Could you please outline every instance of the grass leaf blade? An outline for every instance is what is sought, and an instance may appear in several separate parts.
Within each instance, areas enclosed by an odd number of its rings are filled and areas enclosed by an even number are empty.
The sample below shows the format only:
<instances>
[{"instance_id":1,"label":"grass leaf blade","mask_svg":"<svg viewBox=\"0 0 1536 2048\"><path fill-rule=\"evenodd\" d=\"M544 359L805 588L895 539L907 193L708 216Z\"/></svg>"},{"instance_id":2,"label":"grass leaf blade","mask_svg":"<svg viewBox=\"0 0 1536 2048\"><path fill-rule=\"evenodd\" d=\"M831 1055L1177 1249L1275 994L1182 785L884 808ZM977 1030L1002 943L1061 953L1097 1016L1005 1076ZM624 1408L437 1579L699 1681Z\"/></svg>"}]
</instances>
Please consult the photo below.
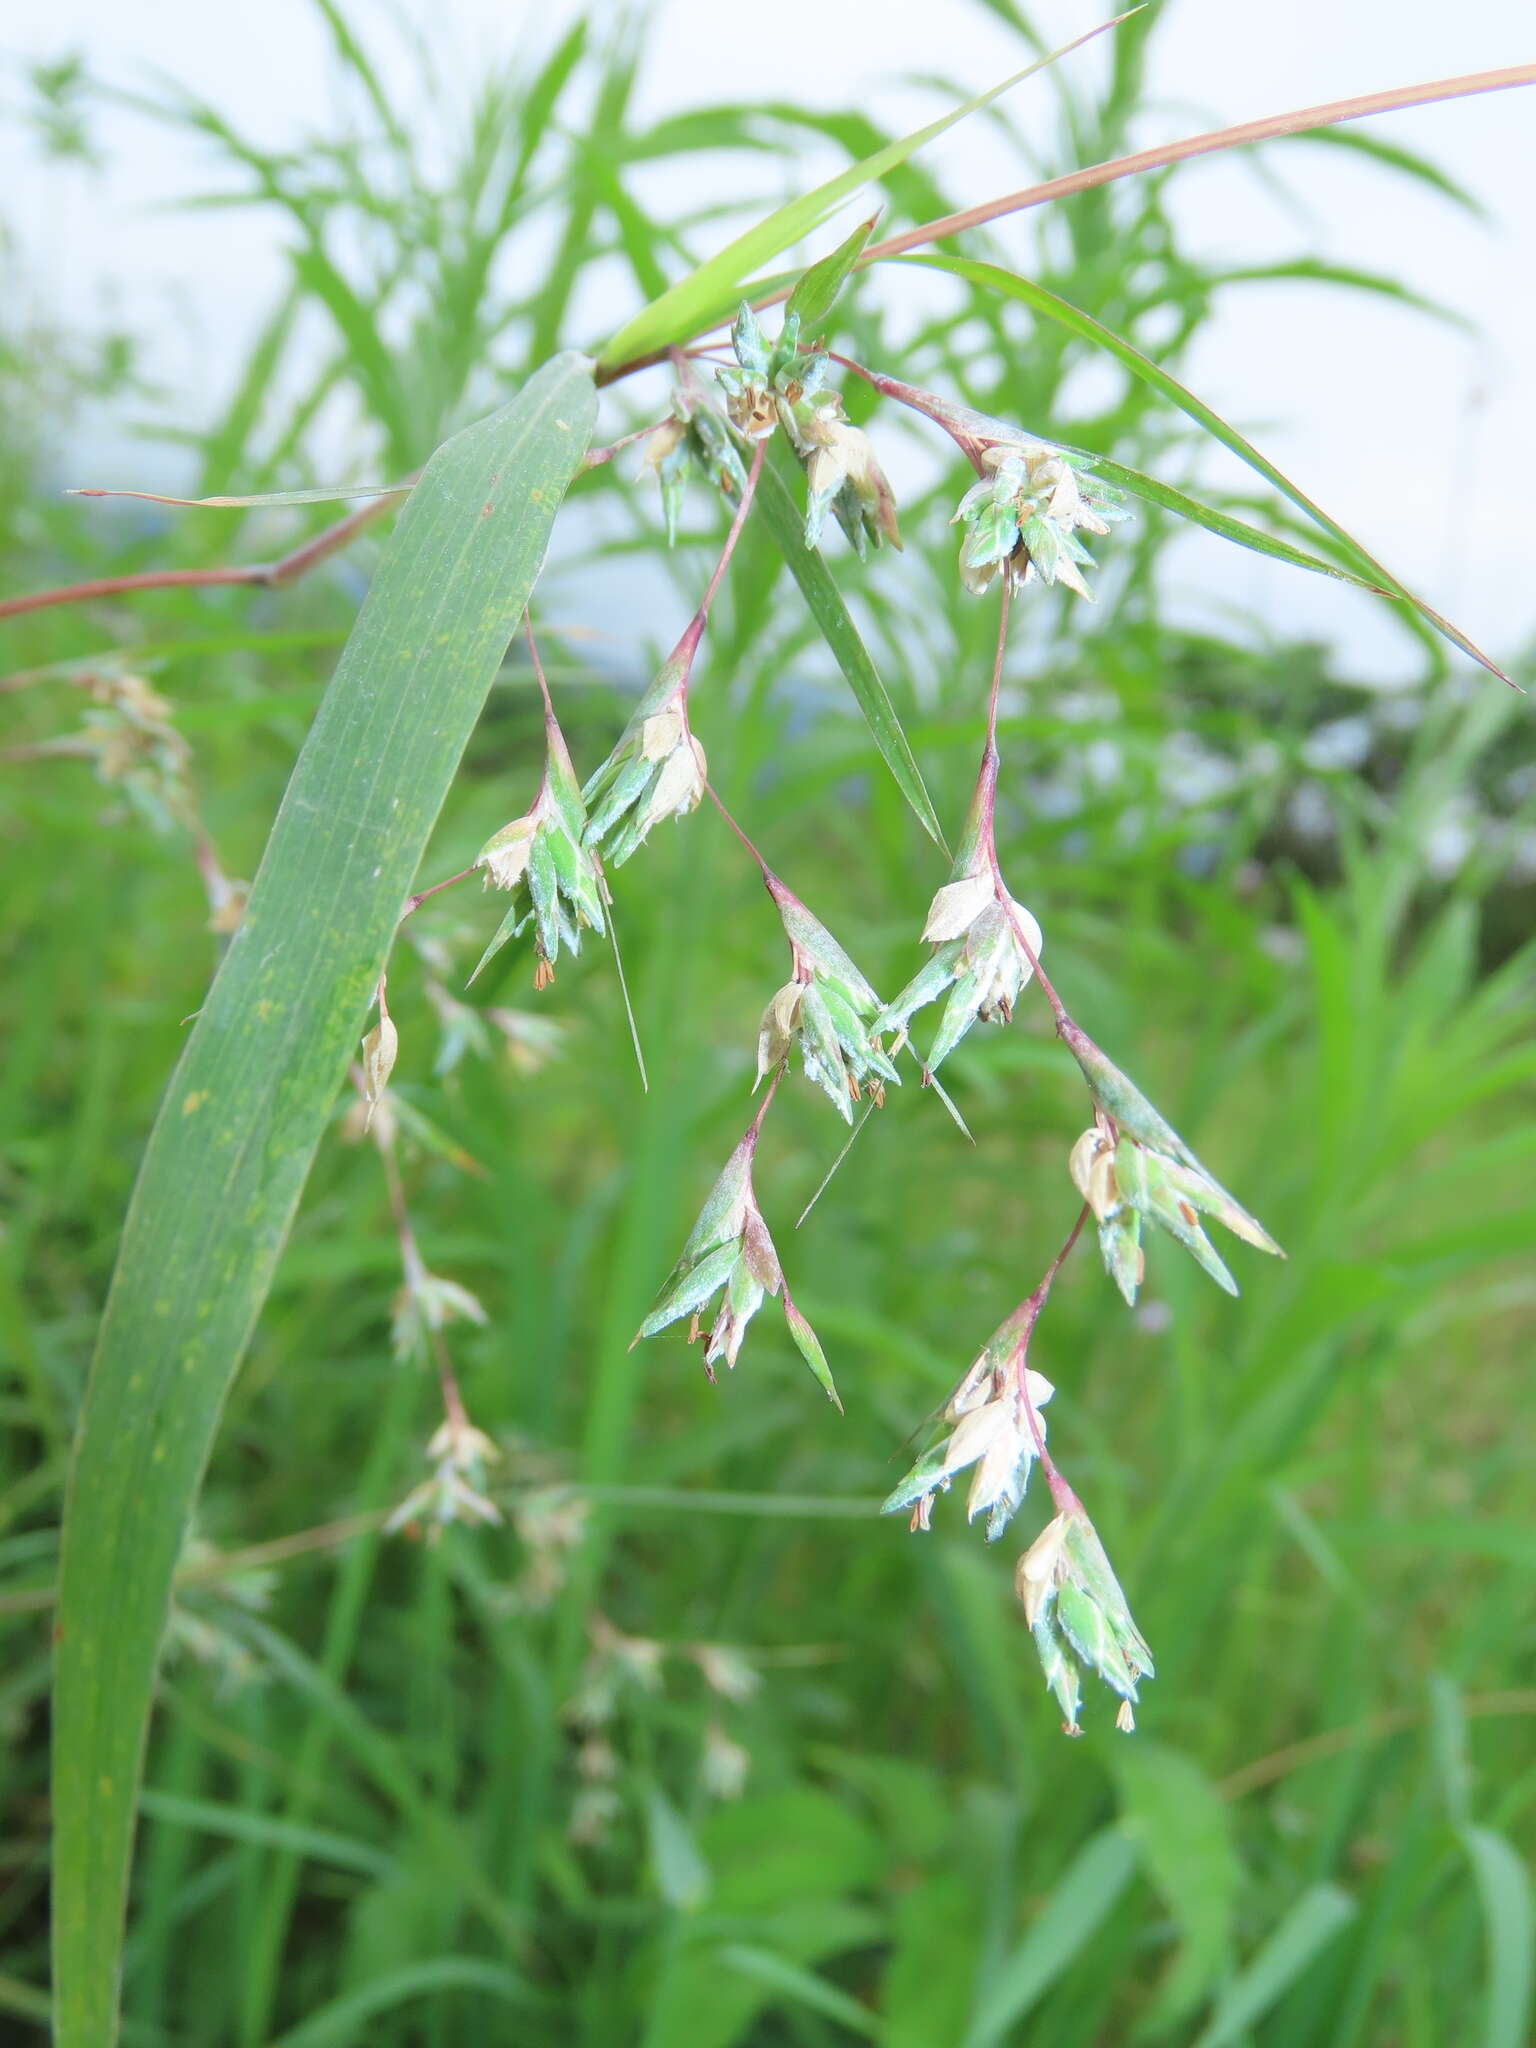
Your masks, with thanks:
<instances>
[{"instance_id":1,"label":"grass leaf blade","mask_svg":"<svg viewBox=\"0 0 1536 2048\"><path fill-rule=\"evenodd\" d=\"M694 336L733 311L742 286L753 273L815 230L845 201L902 164L912 153L966 116L990 104L1003 93L1117 23L1111 20L1098 26L962 104L930 124L871 153L810 192L783 205L742 234L642 310L617 333L599 355L599 368L605 370Z\"/></svg>"},{"instance_id":2,"label":"grass leaf blade","mask_svg":"<svg viewBox=\"0 0 1536 2048\"><path fill-rule=\"evenodd\" d=\"M1355 1901L1338 1886L1322 1882L1302 1895L1218 1998L1211 2021L1198 2038L1194 2048L1236 2048L1236 2044L1251 2037L1249 2030L1262 2019L1357 1911Z\"/></svg>"},{"instance_id":3,"label":"grass leaf blade","mask_svg":"<svg viewBox=\"0 0 1536 2048\"><path fill-rule=\"evenodd\" d=\"M1096 319L1037 284L990 264L946 256L913 256L897 260L942 269L980 287L1014 299L1117 358L1131 374L1160 393L1265 480L1334 539L1361 567L1358 582L1413 610L1471 659L1506 683L1512 680L1461 631L1402 584L1358 542L1232 427L1177 380Z\"/></svg>"},{"instance_id":4,"label":"grass leaf blade","mask_svg":"<svg viewBox=\"0 0 1536 2048\"><path fill-rule=\"evenodd\" d=\"M1536 1968L1536 1905L1529 1868L1507 1840L1486 1827L1473 1825L1463 1831L1463 1843L1472 1868L1484 1920L1487 1977L1482 2040L1485 2048L1517 2048L1529 2039Z\"/></svg>"},{"instance_id":5,"label":"grass leaf blade","mask_svg":"<svg viewBox=\"0 0 1536 2048\"><path fill-rule=\"evenodd\" d=\"M819 550L805 546L803 518L786 477L795 473L790 457L775 444L771 446L758 483L757 504L829 647L850 686L877 747L904 797L933 841L948 857L948 848L912 751L884 684Z\"/></svg>"},{"instance_id":6,"label":"grass leaf blade","mask_svg":"<svg viewBox=\"0 0 1536 2048\"><path fill-rule=\"evenodd\" d=\"M195 1024L152 1133L128 1215L84 1405L63 1534L55 1727L55 1967L58 2048L107 2048L115 2037L117 1980L137 1789L168 1590L223 1401L257 1315L426 839L540 566L556 509L589 441L596 406L588 366L569 355L546 366L508 407L444 444L409 499L290 780L245 915Z\"/></svg>"}]
</instances>

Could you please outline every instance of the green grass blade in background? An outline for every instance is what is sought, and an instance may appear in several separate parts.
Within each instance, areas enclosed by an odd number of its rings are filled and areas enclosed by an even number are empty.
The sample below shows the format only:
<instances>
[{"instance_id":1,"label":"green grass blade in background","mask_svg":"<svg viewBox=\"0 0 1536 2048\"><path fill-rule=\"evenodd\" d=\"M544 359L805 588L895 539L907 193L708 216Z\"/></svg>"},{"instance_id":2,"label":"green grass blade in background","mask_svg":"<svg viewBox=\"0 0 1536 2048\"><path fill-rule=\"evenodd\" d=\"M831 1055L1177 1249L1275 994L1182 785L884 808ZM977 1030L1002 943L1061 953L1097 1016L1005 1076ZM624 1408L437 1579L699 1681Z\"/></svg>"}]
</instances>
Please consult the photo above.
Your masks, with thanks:
<instances>
[{"instance_id":1,"label":"green grass blade in background","mask_svg":"<svg viewBox=\"0 0 1536 2048\"><path fill-rule=\"evenodd\" d=\"M1113 1772L1121 1798L1121 1827L1136 1848L1145 1876L1165 1901L1182 1943L1172 1965L1159 1983L1149 2013L1149 2026L1171 2028L1187 2020L1227 1965L1244 1872L1234 1844L1230 1808L1192 1758L1161 1743L1145 1740L1113 1751Z\"/></svg>"},{"instance_id":2,"label":"green grass blade in background","mask_svg":"<svg viewBox=\"0 0 1536 2048\"><path fill-rule=\"evenodd\" d=\"M1472 1867L1484 1921L1487 1974L1482 2039L1485 2048L1517 2048L1529 2039L1536 1960L1536 1922L1531 1875L1523 1859L1503 1837L1482 1826L1470 1826L1463 1832L1463 1844Z\"/></svg>"},{"instance_id":3,"label":"green grass blade in background","mask_svg":"<svg viewBox=\"0 0 1536 2048\"><path fill-rule=\"evenodd\" d=\"M757 500L768 526L855 698L876 744L903 796L935 844L948 855L948 848L919 769L887 691L821 552L805 545L804 519L787 480L798 473L789 455L772 444L758 481Z\"/></svg>"},{"instance_id":4,"label":"green grass blade in background","mask_svg":"<svg viewBox=\"0 0 1536 2048\"><path fill-rule=\"evenodd\" d=\"M400 1967L331 2002L272 2043L270 2048L342 2048L366 2038L360 2031L362 2023L381 2013L388 2013L410 2001L452 1990L475 1991L508 2004L525 2006L533 2002L525 1985L508 1969L471 1956L448 1956Z\"/></svg>"},{"instance_id":5,"label":"green grass blade in background","mask_svg":"<svg viewBox=\"0 0 1536 2048\"><path fill-rule=\"evenodd\" d=\"M81 1420L63 1537L54 1738L56 2028L60 2048L106 2048L115 2035L118 1967L138 1782L169 1586L223 1401L258 1312L425 842L541 564L556 509L589 441L596 406L590 374L580 358L565 355L541 370L510 405L440 448L408 501L295 768L236 937L210 991L160 1109L129 1210Z\"/></svg>"},{"instance_id":6,"label":"green grass blade in background","mask_svg":"<svg viewBox=\"0 0 1536 2048\"><path fill-rule=\"evenodd\" d=\"M1250 1962L1219 1997L1212 2020L1198 2038L1194 2048L1232 2048L1250 2038L1249 2030L1305 1972L1328 1942L1357 1914L1354 1900L1338 1886L1322 1882L1304 1893L1271 1933Z\"/></svg>"},{"instance_id":7,"label":"green grass blade in background","mask_svg":"<svg viewBox=\"0 0 1536 2048\"><path fill-rule=\"evenodd\" d=\"M1128 1836L1117 1828L1107 1828L1089 1837L1051 1892L1037 1919L991 1980L963 2048L1000 2048L1019 2020L1028 2013L1097 1932L1136 1872L1137 1854Z\"/></svg>"},{"instance_id":8,"label":"green grass blade in background","mask_svg":"<svg viewBox=\"0 0 1536 2048\"><path fill-rule=\"evenodd\" d=\"M893 260L942 270L1021 303L1117 358L1134 377L1156 390L1280 492L1347 551L1391 601L1406 604L1439 633L1491 673L1508 683L1511 679L1459 629L1405 587L1348 532L1302 492L1240 434L1194 394L1109 328L1039 285L996 266L962 258L930 255L901 257Z\"/></svg>"},{"instance_id":9,"label":"green grass blade in background","mask_svg":"<svg viewBox=\"0 0 1536 2048\"><path fill-rule=\"evenodd\" d=\"M1106 22L960 105L941 118L863 158L818 187L773 211L656 299L620 329L599 355L600 369L609 369L702 333L733 311L742 285L758 270L818 228L845 201L898 167L915 151L959 121L1116 23Z\"/></svg>"}]
</instances>

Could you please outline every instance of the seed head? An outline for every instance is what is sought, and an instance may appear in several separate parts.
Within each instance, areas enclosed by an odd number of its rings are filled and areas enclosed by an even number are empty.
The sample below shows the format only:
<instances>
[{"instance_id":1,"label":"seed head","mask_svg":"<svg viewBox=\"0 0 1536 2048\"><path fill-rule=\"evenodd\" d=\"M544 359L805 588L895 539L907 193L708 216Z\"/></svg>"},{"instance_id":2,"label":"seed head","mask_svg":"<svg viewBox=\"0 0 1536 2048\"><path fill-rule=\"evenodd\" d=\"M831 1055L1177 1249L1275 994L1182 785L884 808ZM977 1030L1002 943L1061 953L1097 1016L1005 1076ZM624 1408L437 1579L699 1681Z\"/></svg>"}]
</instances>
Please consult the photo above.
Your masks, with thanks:
<instances>
[{"instance_id":1,"label":"seed head","mask_svg":"<svg viewBox=\"0 0 1536 2048\"><path fill-rule=\"evenodd\" d=\"M582 929L604 933L607 890L598 856L583 843L588 818L568 749L552 712L546 713L546 765L536 800L528 812L506 825L485 843L475 861L489 886L512 893L513 901L470 978L471 983L505 944L532 923L535 931L535 988L540 990L552 980L562 941L572 954L579 952Z\"/></svg>"},{"instance_id":2,"label":"seed head","mask_svg":"<svg viewBox=\"0 0 1536 2048\"><path fill-rule=\"evenodd\" d=\"M622 866L645 841L653 826L669 816L682 817L698 807L707 779L707 757L688 726L687 682L703 628L702 615L697 615L642 698L609 756L581 792L590 812L583 841L589 851Z\"/></svg>"},{"instance_id":3,"label":"seed head","mask_svg":"<svg viewBox=\"0 0 1536 2048\"><path fill-rule=\"evenodd\" d=\"M1097 1673L1123 1699L1116 1726L1126 1733L1135 1727L1128 1707L1137 1700L1140 1680L1155 1675L1151 1652L1135 1624L1099 1537L1076 1500L1055 1516L1020 1559L1015 1574L1016 1589L1039 1654L1046 1680L1065 1716L1065 1733L1077 1735L1081 1692L1079 1668Z\"/></svg>"},{"instance_id":4,"label":"seed head","mask_svg":"<svg viewBox=\"0 0 1536 2048\"><path fill-rule=\"evenodd\" d=\"M899 995L874 1019L873 1030L907 1032L912 1016L950 991L938 1028L924 1065L934 1072L976 1021L1008 1021L1022 989L1029 982L1045 942L1035 916L1002 889L984 853L980 853L957 862L952 879L935 894L921 936L935 947L933 956Z\"/></svg>"},{"instance_id":5,"label":"seed head","mask_svg":"<svg viewBox=\"0 0 1536 2048\"><path fill-rule=\"evenodd\" d=\"M828 931L775 875L766 878L792 951L793 979L777 992L763 1014L758 1036L757 1083L795 1050L800 1052L806 1077L821 1088L845 1122L852 1122L852 1105L866 1093L881 1103L886 1085L899 1085L899 1073L874 1034L870 1021L879 1009L879 998L853 961Z\"/></svg>"},{"instance_id":6,"label":"seed head","mask_svg":"<svg viewBox=\"0 0 1536 2048\"><path fill-rule=\"evenodd\" d=\"M1143 1228L1148 1222L1175 1238L1226 1292L1237 1294L1237 1283L1201 1226L1200 1215L1210 1215L1254 1248L1283 1257L1280 1247L1259 1224L1206 1170L1175 1131L1129 1080L1077 1026L1070 1024L1060 1033L1079 1062L1099 1113L1095 1126L1076 1142L1069 1161L1073 1181L1095 1213L1104 1265L1131 1306L1144 1276Z\"/></svg>"},{"instance_id":7,"label":"seed head","mask_svg":"<svg viewBox=\"0 0 1536 2048\"><path fill-rule=\"evenodd\" d=\"M882 1505L883 1513L914 1511L914 1528L927 1528L933 1499L948 1490L958 1472L975 1468L966 1503L967 1521L987 1513L986 1537L990 1543L1002 1535L1026 1495L1030 1474L1047 1431L1041 1411L1055 1391L1050 1381L1026 1365L1024 1311L1018 1310L1001 1324L966 1372L937 1417L941 1431Z\"/></svg>"},{"instance_id":8,"label":"seed head","mask_svg":"<svg viewBox=\"0 0 1536 2048\"><path fill-rule=\"evenodd\" d=\"M714 1382L716 1364L722 1359L733 1370L748 1326L766 1298L782 1295L787 1326L792 1339L833 1404L841 1407L819 1339L789 1296L775 1249L754 1195L752 1165L760 1124L755 1122L741 1140L714 1186L653 1309L644 1320L634 1342L650 1336L686 1316L691 1319L690 1341L703 1336L705 1373ZM700 1331L700 1317L715 1303L709 1332Z\"/></svg>"}]
</instances>

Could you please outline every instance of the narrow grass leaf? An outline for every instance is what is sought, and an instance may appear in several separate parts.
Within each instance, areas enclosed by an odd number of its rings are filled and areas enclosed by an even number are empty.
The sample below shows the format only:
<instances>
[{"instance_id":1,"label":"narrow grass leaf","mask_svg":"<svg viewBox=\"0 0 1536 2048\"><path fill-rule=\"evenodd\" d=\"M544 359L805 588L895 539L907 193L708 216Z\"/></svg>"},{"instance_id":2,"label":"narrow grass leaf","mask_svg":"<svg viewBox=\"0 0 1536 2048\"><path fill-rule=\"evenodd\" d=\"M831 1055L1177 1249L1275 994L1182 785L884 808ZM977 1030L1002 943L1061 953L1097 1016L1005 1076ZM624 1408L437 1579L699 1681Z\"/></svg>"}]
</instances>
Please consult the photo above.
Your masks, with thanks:
<instances>
[{"instance_id":1,"label":"narrow grass leaf","mask_svg":"<svg viewBox=\"0 0 1536 2048\"><path fill-rule=\"evenodd\" d=\"M411 1964L372 1979L368 1984L331 2002L271 2042L271 2048L337 2048L337 2044L352 2044L367 2038L361 2024L379 2013L389 2012L415 1999L455 1991L475 1992L523 2007L539 2003L529 1986L510 1969L475 1957L448 1956Z\"/></svg>"},{"instance_id":2,"label":"narrow grass leaf","mask_svg":"<svg viewBox=\"0 0 1536 2048\"><path fill-rule=\"evenodd\" d=\"M1207 1776L1189 1757L1162 1745L1142 1740L1116 1748L1112 1765L1121 1800L1122 1825L1136 1848L1144 1871L1175 1916L1182 1948L1153 2000L1148 2022L1171 2026L1188 2015L1215 1982L1229 1955L1242 1870L1233 1845L1231 1811Z\"/></svg>"},{"instance_id":3,"label":"narrow grass leaf","mask_svg":"<svg viewBox=\"0 0 1536 2048\"><path fill-rule=\"evenodd\" d=\"M964 2039L964 2048L998 2048L1089 1942L1117 1902L1135 1872L1138 1858L1130 1840L1119 1828L1107 1828L1088 1839L1051 1892L1044 1907L1023 1938L989 1982L976 2017Z\"/></svg>"},{"instance_id":4,"label":"narrow grass leaf","mask_svg":"<svg viewBox=\"0 0 1536 2048\"><path fill-rule=\"evenodd\" d=\"M781 1999L801 2004L851 2031L871 2039L879 2038L881 2026L875 2015L847 1993L828 1983L824 1978L771 1951L742 1944L728 1944L715 1952L723 1965L757 1980Z\"/></svg>"},{"instance_id":5,"label":"narrow grass leaf","mask_svg":"<svg viewBox=\"0 0 1536 2048\"><path fill-rule=\"evenodd\" d=\"M237 1806L146 1788L140 1796L140 1812L159 1823L217 1837L291 1852L316 1862L378 1878L389 1875L395 1867L391 1858L370 1845L337 1833L290 1822L264 1813L248 1811Z\"/></svg>"},{"instance_id":6,"label":"narrow grass leaf","mask_svg":"<svg viewBox=\"0 0 1536 2048\"><path fill-rule=\"evenodd\" d=\"M198 1017L152 1133L128 1215L84 1405L64 1524L54 1736L55 1942L59 2048L111 2048L135 1802L156 1662L171 1580L224 1398L254 1323L428 835L542 561L555 511L589 441L596 406L588 367L569 355L546 366L508 407L449 441L431 460L389 545L289 783L245 915Z\"/></svg>"},{"instance_id":7,"label":"narrow grass leaf","mask_svg":"<svg viewBox=\"0 0 1536 2048\"><path fill-rule=\"evenodd\" d=\"M758 483L757 501L770 532L797 583L828 646L848 682L877 747L905 799L935 844L948 855L941 828L911 749L881 677L851 617L835 581L819 550L805 546L804 520L787 479L796 473L791 458L781 449L771 446Z\"/></svg>"},{"instance_id":8,"label":"narrow grass leaf","mask_svg":"<svg viewBox=\"0 0 1536 2048\"><path fill-rule=\"evenodd\" d=\"M1483 2048L1518 2048L1530 2041L1533 1998L1533 1975L1536 1971L1536 1918L1530 1870L1505 1838L1480 1825L1464 1829L1462 1841L1472 1867L1484 1923L1487 1974L1482 2036Z\"/></svg>"},{"instance_id":9,"label":"narrow grass leaf","mask_svg":"<svg viewBox=\"0 0 1536 2048\"><path fill-rule=\"evenodd\" d=\"M1004 92L1118 23L1105 22L953 109L948 114L866 156L820 186L778 208L652 302L617 332L598 357L600 369L609 369L704 332L733 310L742 285L755 271L813 232L845 201L904 162L914 152L966 116L990 104Z\"/></svg>"},{"instance_id":10,"label":"narrow grass leaf","mask_svg":"<svg viewBox=\"0 0 1536 2048\"><path fill-rule=\"evenodd\" d=\"M1033 282L989 264L947 256L916 256L897 259L942 270L1021 303L1117 358L1140 381L1152 387L1263 478L1325 531L1368 573L1358 579L1396 603L1408 605L1443 636L1488 671L1507 683L1512 680L1454 625L1399 582L1350 534L1293 484L1247 440L1177 380L1100 322ZM1102 474L1114 481L1110 466L1105 463Z\"/></svg>"},{"instance_id":11,"label":"narrow grass leaf","mask_svg":"<svg viewBox=\"0 0 1536 2048\"><path fill-rule=\"evenodd\" d=\"M1392 170L1417 179L1481 221L1490 218L1484 203L1435 163L1417 152L1371 135L1356 126L1334 126L1302 131L1291 139L1360 154Z\"/></svg>"},{"instance_id":12,"label":"narrow grass leaf","mask_svg":"<svg viewBox=\"0 0 1536 2048\"><path fill-rule=\"evenodd\" d=\"M1356 1914L1355 1902L1340 1887L1322 1883L1308 1890L1273 1931L1252 1959L1220 1996L1210 2023L1196 2041L1193 2048L1234 2048L1312 1963L1318 1954Z\"/></svg>"}]
</instances>

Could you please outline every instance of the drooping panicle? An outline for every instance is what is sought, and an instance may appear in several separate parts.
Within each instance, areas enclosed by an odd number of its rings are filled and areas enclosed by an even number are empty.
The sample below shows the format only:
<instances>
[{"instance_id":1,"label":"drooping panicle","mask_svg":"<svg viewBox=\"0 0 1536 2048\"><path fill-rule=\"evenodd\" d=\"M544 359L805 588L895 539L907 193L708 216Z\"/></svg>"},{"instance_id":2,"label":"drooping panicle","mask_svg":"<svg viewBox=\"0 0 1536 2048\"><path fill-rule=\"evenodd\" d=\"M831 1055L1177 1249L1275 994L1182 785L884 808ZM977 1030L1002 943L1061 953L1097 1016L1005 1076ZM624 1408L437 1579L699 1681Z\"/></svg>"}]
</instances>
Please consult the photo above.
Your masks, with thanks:
<instances>
[{"instance_id":1,"label":"drooping panicle","mask_svg":"<svg viewBox=\"0 0 1536 2048\"><path fill-rule=\"evenodd\" d=\"M925 1065L932 1073L978 1021L1007 1021L1043 949L1043 935L1036 918L1007 892L998 873L993 836L997 767L996 750L988 746L949 881L934 896L921 937L935 949L930 960L874 1020L873 1031L907 1033L913 1015L949 992Z\"/></svg>"},{"instance_id":2,"label":"drooping panicle","mask_svg":"<svg viewBox=\"0 0 1536 2048\"><path fill-rule=\"evenodd\" d=\"M472 982L506 943L533 922L537 955L536 986L542 988L552 979L562 940L570 953L579 953L582 928L605 932L606 887L598 857L584 842L588 818L572 761L552 709L546 709L546 760L538 795L531 809L490 837L477 856L475 866L483 872L487 886L511 892L513 901L470 977Z\"/></svg>"},{"instance_id":3,"label":"drooping panicle","mask_svg":"<svg viewBox=\"0 0 1536 2048\"><path fill-rule=\"evenodd\" d=\"M1148 1222L1163 1230L1190 1251L1205 1272L1230 1294L1238 1293L1237 1283L1200 1224L1201 1214L1211 1216L1250 1246L1275 1256L1284 1255L1271 1235L1214 1179L1157 1110L1084 1032L1071 1022L1057 1027L1083 1072L1098 1113L1095 1124L1076 1141L1068 1162L1073 1181L1094 1213L1105 1267L1128 1303L1134 1305L1145 1270L1143 1227Z\"/></svg>"},{"instance_id":4,"label":"drooping panicle","mask_svg":"<svg viewBox=\"0 0 1536 2048\"><path fill-rule=\"evenodd\" d=\"M845 1122L852 1122L852 1106L866 1093L878 1103L887 1084L899 1085L900 1076L869 1025L881 1007L878 996L843 948L778 877L766 872L764 879L777 908L791 948L792 978L771 998L760 1023L757 1051L757 1085L795 1051L800 1052L806 1077L822 1089Z\"/></svg>"},{"instance_id":5,"label":"drooping panicle","mask_svg":"<svg viewBox=\"0 0 1536 2048\"><path fill-rule=\"evenodd\" d=\"M1027 1365L1025 1353L1036 1304L1027 1301L998 1327L939 1412L937 1433L908 1473L882 1504L882 1513L912 1512L914 1528L927 1528L935 1496L949 1489L957 1473L975 1467L966 1502L967 1521L987 1513L986 1538L991 1543L1001 1536L1024 1499L1032 1468L1046 1437L1041 1410L1054 1394L1053 1383Z\"/></svg>"},{"instance_id":6,"label":"drooping panicle","mask_svg":"<svg viewBox=\"0 0 1536 2048\"><path fill-rule=\"evenodd\" d=\"M702 611L696 615L642 697L607 759L589 780L581 794L589 812L582 843L617 866L627 861L644 843L653 825L670 816L683 817L698 806L704 791L708 768L704 750L691 731L688 716L688 682L706 622Z\"/></svg>"},{"instance_id":7,"label":"drooping panicle","mask_svg":"<svg viewBox=\"0 0 1536 2048\"><path fill-rule=\"evenodd\" d=\"M1064 1714L1065 1733L1077 1735L1081 1694L1080 1669L1096 1673L1123 1700L1116 1724L1125 1733L1134 1727L1133 1709L1141 1680L1156 1675L1150 1649L1133 1620L1125 1597L1094 1527L1075 1498L1050 1522L1019 1561L1015 1576L1016 1589L1048 1684Z\"/></svg>"},{"instance_id":8,"label":"drooping panicle","mask_svg":"<svg viewBox=\"0 0 1536 2048\"><path fill-rule=\"evenodd\" d=\"M713 1382L715 1364L723 1359L728 1369L734 1368L748 1326L765 1299L781 1295L791 1338L833 1404L841 1407L819 1339L790 1297L773 1242L758 1206L753 1185L753 1163L762 1120L761 1113L738 1144L716 1182L657 1301L637 1332L636 1343L688 1315L692 1320L690 1341L703 1334L705 1371ZM698 1324L712 1302L716 1304L708 1333L702 1333Z\"/></svg>"}]
</instances>

